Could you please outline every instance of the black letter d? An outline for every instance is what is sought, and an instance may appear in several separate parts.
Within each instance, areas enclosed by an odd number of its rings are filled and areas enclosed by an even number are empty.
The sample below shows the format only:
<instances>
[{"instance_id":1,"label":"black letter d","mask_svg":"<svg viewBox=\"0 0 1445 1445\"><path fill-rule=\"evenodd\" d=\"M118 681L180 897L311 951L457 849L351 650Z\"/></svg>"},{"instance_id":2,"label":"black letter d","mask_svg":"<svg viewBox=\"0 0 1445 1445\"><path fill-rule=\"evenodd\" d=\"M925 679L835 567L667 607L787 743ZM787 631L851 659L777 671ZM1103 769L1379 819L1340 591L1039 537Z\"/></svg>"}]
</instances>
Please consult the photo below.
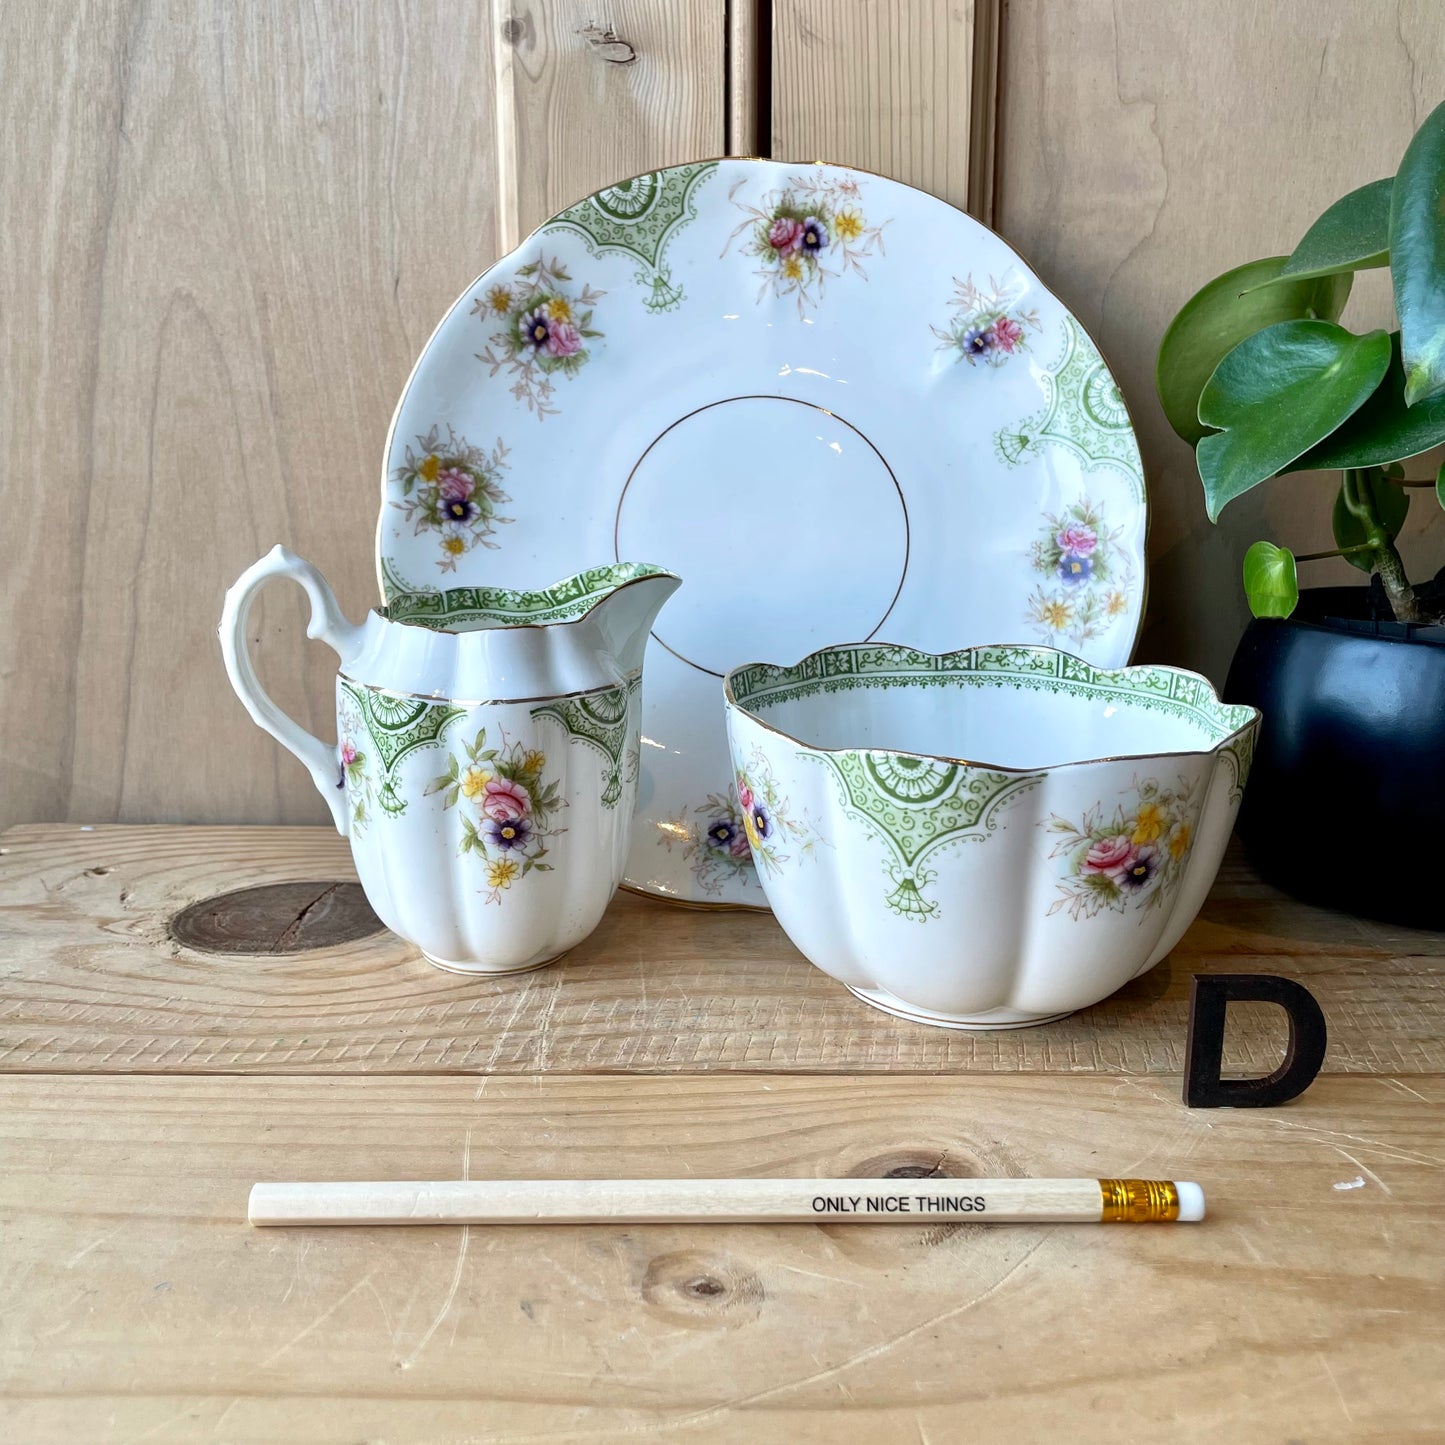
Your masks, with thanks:
<instances>
[{"instance_id":1,"label":"black letter d","mask_svg":"<svg viewBox=\"0 0 1445 1445\"><path fill-rule=\"evenodd\" d=\"M1312 994L1297 982L1278 976L1261 974L1197 975L1192 977L1184 1081L1184 1103L1189 1107L1266 1107L1285 1103L1303 1092L1318 1074L1326 1051L1326 1026L1324 1016ZM1220 1078L1227 1002L1254 1001L1274 1003L1285 1010L1289 1023L1288 1045L1281 1066L1265 1077L1231 1080Z\"/></svg>"}]
</instances>

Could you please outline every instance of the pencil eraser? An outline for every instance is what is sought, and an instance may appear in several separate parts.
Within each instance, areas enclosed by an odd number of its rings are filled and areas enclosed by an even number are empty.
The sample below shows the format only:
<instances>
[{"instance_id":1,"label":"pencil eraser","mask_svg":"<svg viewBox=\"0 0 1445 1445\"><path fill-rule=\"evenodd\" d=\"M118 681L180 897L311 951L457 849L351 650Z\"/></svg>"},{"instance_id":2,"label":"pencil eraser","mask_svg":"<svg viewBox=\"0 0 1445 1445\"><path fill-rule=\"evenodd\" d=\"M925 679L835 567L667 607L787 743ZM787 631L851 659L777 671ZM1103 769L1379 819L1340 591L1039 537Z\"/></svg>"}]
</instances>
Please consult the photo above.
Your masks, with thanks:
<instances>
[{"instance_id":1,"label":"pencil eraser","mask_svg":"<svg viewBox=\"0 0 1445 1445\"><path fill-rule=\"evenodd\" d=\"M1175 1181L1175 1187L1179 1201L1179 1211L1176 1219L1182 1222L1198 1222L1205 1218L1205 1198L1201 1186L1194 1182Z\"/></svg>"}]
</instances>

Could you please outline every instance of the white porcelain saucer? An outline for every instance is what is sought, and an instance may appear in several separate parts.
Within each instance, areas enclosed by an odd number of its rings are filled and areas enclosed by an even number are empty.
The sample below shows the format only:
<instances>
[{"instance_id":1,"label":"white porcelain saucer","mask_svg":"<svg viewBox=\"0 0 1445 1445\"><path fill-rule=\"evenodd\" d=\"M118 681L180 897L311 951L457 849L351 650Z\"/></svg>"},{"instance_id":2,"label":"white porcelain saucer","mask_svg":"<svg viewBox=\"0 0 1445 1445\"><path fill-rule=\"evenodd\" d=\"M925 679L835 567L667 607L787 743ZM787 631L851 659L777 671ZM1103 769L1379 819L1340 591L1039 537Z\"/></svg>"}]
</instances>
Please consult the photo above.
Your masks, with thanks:
<instances>
[{"instance_id":1,"label":"white porcelain saucer","mask_svg":"<svg viewBox=\"0 0 1445 1445\"><path fill-rule=\"evenodd\" d=\"M625 181L562 211L468 288L431 337L400 400L389 437L376 549L383 595L465 585L525 587L602 562L649 560L685 578L656 628L644 671L643 769L627 885L685 903L765 906L732 799L720 679L734 665L759 658L797 658L825 644L878 638L934 651L1006 641L1051 643L1106 667L1128 661L1143 608L1146 502L1139 451L1119 389L1083 328L997 235L943 202L892 180L838 167L727 159L677 167Z\"/></svg>"}]
</instances>

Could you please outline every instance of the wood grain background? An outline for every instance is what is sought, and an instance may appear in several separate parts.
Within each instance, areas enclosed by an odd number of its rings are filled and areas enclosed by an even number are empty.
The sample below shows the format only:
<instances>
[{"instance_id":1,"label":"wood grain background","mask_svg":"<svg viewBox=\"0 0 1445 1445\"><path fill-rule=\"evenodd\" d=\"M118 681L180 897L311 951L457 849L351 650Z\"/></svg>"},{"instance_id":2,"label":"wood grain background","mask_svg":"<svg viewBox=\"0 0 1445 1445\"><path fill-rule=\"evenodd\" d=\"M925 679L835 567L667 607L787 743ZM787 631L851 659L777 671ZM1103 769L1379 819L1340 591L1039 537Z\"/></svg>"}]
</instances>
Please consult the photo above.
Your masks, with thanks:
<instances>
[{"instance_id":1,"label":"wood grain background","mask_svg":"<svg viewBox=\"0 0 1445 1445\"><path fill-rule=\"evenodd\" d=\"M1257 534L1304 549L1324 542L1328 482L1292 481L1235 504L1219 529L1207 525L1188 453L1167 432L1151 390L1153 350L1172 310L1211 274L1248 257L1284 250L1339 191L1391 171L1409 133L1445 90L1445 8L1428 0L1359 5L1350 0L1204 0L1183 9L1142 0L776 0L768 12L745 0L423 1L396 9L210 0L11 0L0 9L0 366L0 825L19 820L316 822L324 809L293 760L253 727L223 684L214 630L224 586L278 539L318 563L353 616L374 600L371 555L379 466L389 414L416 353L455 294L519 235L569 200L622 175L732 148L828 158L883 169L987 214L1094 331L1121 378L1142 434L1154 507L1151 617L1143 652L1222 673L1244 619L1238 558ZM279 703L329 736L331 654L302 641L301 597L276 594L254 616L261 671ZM1407 555L1419 568L1445 535L1440 516L1410 522ZM1372 276L1349 319L1384 320L1389 297Z\"/></svg>"},{"instance_id":2,"label":"wood grain background","mask_svg":"<svg viewBox=\"0 0 1445 1445\"><path fill-rule=\"evenodd\" d=\"M1331 547L1330 508L1338 476L1295 477L1257 490L1232 504L1215 527L1207 519L1191 452L1170 431L1153 392L1153 367L1159 339L1178 307L1212 276L1255 257L1288 253L1317 214L1350 188L1393 173L1410 135L1445 94L1445 7L1431 0L1195 0L1184 7L1147 0L1008 0L1000 96L996 224L1090 329L1120 381L1141 437L1151 504L1149 608L1139 658L1184 663L1221 681L1248 615L1239 580L1244 551L1261 536L1301 552ZM1445 563L1445 514L1417 499L1402 542L1407 565L1423 577ZM1343 320L1358 329L1393 325L1388 280L1376 271L1360 278ZM1301 568L1303 586L1358 582L1363 575L1339 560Z\"/></svg>"}]
</instances>

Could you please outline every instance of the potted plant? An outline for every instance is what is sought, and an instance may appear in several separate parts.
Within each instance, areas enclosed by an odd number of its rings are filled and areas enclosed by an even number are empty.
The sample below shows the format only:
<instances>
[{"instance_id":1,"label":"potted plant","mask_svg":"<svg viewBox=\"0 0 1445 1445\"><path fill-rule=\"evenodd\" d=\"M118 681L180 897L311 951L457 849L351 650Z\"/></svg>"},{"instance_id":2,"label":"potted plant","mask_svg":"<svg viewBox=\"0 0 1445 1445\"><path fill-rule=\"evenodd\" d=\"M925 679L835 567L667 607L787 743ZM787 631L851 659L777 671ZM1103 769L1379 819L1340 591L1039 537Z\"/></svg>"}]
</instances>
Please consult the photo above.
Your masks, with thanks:
<instances>
[{"instance_id":1,"label":"potted plant","mask_svg":"<svg viewBox=\"0 0 1445 1445\"><path fill-rule=\"evenodd\" d=\"M1352 191L1323 212L1290 254L1247 263L1210 282L1186 303L1163 338L1157 362L1157 391L1171 426L1195 451L1209 516L1261 482L1293 472L1331 468L1341 475L1333 506L1334 550L1298 557L1270 540L1256 541L1243 557L1244 585L1254 617L1235 655L1224 695L1259 706L1265 717L1239 829L1262 875L1304 899L1401 922L1445 928L1445 574L1412 584L1395 545L1413 498L1445 507L1445 471L1421 466L1420 456L1445 441L1445 110L1442 104L1420 126L1394 175ZM1356 270L1389 266L1399 330L1355 334L1338 323ZM1369 576L1368 585L1298 590L1296 563L1340 555Z\"/></svg>"}]
</instances>

